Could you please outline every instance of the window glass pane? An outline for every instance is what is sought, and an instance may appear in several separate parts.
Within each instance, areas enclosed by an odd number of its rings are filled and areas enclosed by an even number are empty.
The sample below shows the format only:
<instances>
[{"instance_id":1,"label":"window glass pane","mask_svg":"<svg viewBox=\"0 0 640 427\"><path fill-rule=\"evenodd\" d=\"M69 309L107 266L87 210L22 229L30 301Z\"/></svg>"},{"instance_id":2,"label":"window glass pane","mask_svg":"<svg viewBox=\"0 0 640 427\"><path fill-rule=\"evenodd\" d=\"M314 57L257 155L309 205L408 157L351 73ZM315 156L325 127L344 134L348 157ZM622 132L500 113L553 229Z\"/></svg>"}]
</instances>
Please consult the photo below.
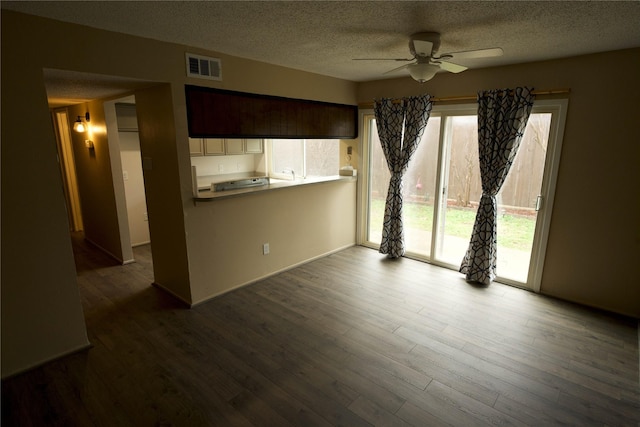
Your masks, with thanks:
<instances>
[{"instance_id":1,"label":"window glass pane","mask_svg":"<svg viewBox=\"0 0 640 427\"><path fill-rule=\"evenodd\" d=\"M497 275L526 284L527 280L537 216L535 208L537 198L541 191L552 113L538 113L530 115L525 132L516 156L505 181L497 197L498 211L498 232L497 236L498 250Z\"/></svg>"},{"instance_id":2,"label":"window glass pane","mask_svg":"<svg viewBox=\"0 0 640 427\"><path fill-rule=\"evenodd\" d=\"M339 151L340 147L339 140L333 139L306 139L306 172L305 176L330 176L338 174L339 166Z\"/></svg>"},{"instance_id":3,"label":"window glass pane","mask_svg":"<svg viewBox=\"0 0 640 427\"><path fill-rule=\"evenodd\" d=\"M429 120L419 145L413 156L408 169L403 178L403 212L406 250L412 252L428 256L430 252L432 223L433 219L433 208L437 171L438 151L440 127L440 117L432 116ZM379 140L375 120L371 120L370 143L371 158L370 169L368 240L373 243L380 244L384 214L384 210L390 177L390 173Z\"/></svg>"},{"instance_id":4,"label":"window glass pane","mask_svg":"<svg viewBox=\"0 0 640 427\"><path fill-rule=\"evenodd\" d=\"M448 175L443 194L439 231L437 250L437 259L457 266L462 260L467 249L474 225L477 208L482 192L478 157L477 116L472 116L454 116L447 119L450 125L449 129L450 153L448 163Z\"/></svg>"},{"instance_id":5,"label":"window glass pane","mask_svg":"<svg viewBox=\"0 0 640 427\"><path fill-rule=\"evenodd\" d=\"M280 174L282 173L289 174L294 171L296 177L303 177L303 139L274 139L272 142L272 172L276 174Z\"/></svg>"},{"instance_id":6,"label":"window glass pane","mask_svg":"<svg viewBox=\"0 0 640 427\"><path fill-rule=\"evenodd\" d=\"M390 173L381 146L377 129L376 120L372 119L369 123L370 129L370 167L369 190L369 211L367 240L376 244L381 244L381 237L385 203L390 177Z\"/></svg>"},{"instance_id":7,"label":"window glass pane","mask_svg":"<svg viewBox=\"0 0 640 427\"><path fill-rule=\"evenodd\" d=\"M437 116L430 116L420 143L409 164L409 168L405 173L403 180L403 209L405 240L406 251L429 257L431 250L431 240L433 224L434 199L435 195L441 118Z\"/></svg>"}]
</instances>

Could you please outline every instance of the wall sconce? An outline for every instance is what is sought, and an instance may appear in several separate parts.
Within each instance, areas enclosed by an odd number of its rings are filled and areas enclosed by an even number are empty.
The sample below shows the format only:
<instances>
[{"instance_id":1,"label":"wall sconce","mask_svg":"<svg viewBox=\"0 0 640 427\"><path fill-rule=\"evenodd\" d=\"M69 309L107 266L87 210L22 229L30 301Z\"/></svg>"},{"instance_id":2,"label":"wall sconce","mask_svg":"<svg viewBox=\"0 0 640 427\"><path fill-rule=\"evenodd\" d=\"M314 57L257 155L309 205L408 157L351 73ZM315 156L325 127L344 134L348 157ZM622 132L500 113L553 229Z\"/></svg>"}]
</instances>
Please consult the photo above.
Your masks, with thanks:
<instances>
[{"instance_id":1,"label":"wall sconce","mask_svg":"<svg viewBox=\"0 0 640 427\"><path fill-rule=\"evenodd\" d=\"M90 116L89 112L85 113L84 121L82 117L83 116L78 116L77 120L75 121L73 126L73 130L77 132L82 133L86 132L88 130L88 126L87 124L90 120Z\"/></svg>"},{"instance_id":2,"label":"wall sconce","mask_svg":"<svg viewBox=\"0 0 640 427\"><path fill-rule=\"evenodd\" d=\"M92 140L85 140L85 147L89 149L89 150L93 150L95 149L94 144Z\"/></svg>"}]
</instances>

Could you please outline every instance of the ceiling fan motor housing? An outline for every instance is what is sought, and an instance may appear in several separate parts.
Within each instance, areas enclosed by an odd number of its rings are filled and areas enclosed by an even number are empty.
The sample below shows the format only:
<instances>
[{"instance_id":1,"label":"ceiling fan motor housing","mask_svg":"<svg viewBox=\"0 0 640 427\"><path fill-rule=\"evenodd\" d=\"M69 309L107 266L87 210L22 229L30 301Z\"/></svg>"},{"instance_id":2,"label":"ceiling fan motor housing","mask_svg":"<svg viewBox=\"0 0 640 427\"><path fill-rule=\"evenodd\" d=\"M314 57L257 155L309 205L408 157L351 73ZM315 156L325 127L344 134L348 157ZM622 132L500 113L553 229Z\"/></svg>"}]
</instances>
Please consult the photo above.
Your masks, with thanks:
<instances>
[{"instance_id":1,"label":"ceiling fan motor housing","mask_svg":"<svg viewBox=\"0 0 640 427\"><path fill-rule=\"evenodd\" d=\"M438 52L440 45L440 34L436 32L420 32L412 35L410 39L409 46L410 52L414 57L425 56L434 56ZM415 40L428 42L432 44L432 48L431 52L420 52L416 50L414 43Z\"/></svg>"}]
</instances>

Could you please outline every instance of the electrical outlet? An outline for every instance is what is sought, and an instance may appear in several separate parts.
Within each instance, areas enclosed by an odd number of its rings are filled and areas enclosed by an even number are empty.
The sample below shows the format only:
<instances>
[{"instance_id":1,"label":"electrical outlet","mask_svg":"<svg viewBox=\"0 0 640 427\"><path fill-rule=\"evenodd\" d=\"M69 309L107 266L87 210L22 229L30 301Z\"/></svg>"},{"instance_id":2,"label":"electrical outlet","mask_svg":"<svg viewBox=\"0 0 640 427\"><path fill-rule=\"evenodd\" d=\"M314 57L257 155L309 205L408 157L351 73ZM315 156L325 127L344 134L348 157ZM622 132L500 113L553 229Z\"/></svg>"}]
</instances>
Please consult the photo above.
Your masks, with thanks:
<instances>
[{"instance_id":1,"label":"electrical outlet","mask_svg":"<svg viewBox=\"0 0 640 427\"><path fill-rule=\"evenodd\" d=\"M224 172L224 166L223 164L219 164L218 167L218 171L220 172Z\"/></svg>"},{"instance_id":2,"label":"electrical outlet","mask_svg":"<svg viewBox=\"0 0 640 427\"><path fill-rule=\"evenodd\" d=\"M146 212L144 212L143 216L143 220L146 221L148 221L148 213Z\"/></svg>"},{"instance_id":3,"label":"electrical outlet","mask_svg":"<svg viewBox=\"0 0 640 427\"><path fill-rule=\"evenodd\" d=\"M347 153L348 155L352 155L352 146L348 146L347 149Z\"/></svg>"},{"instance_id":4,"label":"electrical outlet","mask_svg":"<svg viewBox=\"0 0 640 427\"><path fill-rule=\"evenodd\" d=\"M124 181L128 181L129 177L128 173L127 171L123 171L123 179Z\"/></svg>"},{"instance_id":5,"label":"electrical outlet","mask_svg":"<svg viewBox=\"0 0 640 427\"><path fill-rule=\"evenodd\" d=\"M269 243L264 243L263 246L263 255L268 255L270 252L270 248Z\"/></svg>"}]
</instances>

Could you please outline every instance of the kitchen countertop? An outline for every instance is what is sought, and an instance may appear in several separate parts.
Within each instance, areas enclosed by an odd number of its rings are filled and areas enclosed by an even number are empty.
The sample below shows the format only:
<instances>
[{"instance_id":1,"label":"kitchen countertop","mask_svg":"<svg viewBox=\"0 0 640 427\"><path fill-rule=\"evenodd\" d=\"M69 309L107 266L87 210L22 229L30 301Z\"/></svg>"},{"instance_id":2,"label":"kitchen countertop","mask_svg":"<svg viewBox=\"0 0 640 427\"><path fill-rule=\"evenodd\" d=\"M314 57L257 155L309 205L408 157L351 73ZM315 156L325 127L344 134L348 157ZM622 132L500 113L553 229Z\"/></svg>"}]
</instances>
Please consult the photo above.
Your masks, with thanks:
<instances>
[{"instance_id":1,"label":"kitchen countertop","mask_svg":"<svg viewBox=\"0 0 640 427\"><path fill-rule=\"evenodd\" d=\"M210 190L212 183L218 183L238 180L243 179L259 177L264 177L267 175L265 173L253 172L239 172L237 173L227 174L209 175L197 176L197 186L199 191L206 190Z\"/></svg>"},{"instance_id":2,"label":"kitchen countertop","mask_svg":"<svg viewBox=\"0 0 640 427\"><path fill-rule=\"evenodd\" d=\"M210 185L212 181L203 189L198 191L198 196L193 198L195 202L210 202L219 199L246 195L258 192L269 191L303 185L308 185L340 181L345 182L350 182L358 180L353 176L342 176L337 175L333 176L319 177L291 180L283 180L270 178L271 183L267 185L215 192L210 191ZM244 175L229 179L223 179L216 182L224 182L230 180L242 178L254 177L254 173L248 173L248 175ZM227 177L233 174L227 175L213 175L216 177ZM198 177L198 187L200 188L200 177Z\"/></svg>"}]
</instances>

